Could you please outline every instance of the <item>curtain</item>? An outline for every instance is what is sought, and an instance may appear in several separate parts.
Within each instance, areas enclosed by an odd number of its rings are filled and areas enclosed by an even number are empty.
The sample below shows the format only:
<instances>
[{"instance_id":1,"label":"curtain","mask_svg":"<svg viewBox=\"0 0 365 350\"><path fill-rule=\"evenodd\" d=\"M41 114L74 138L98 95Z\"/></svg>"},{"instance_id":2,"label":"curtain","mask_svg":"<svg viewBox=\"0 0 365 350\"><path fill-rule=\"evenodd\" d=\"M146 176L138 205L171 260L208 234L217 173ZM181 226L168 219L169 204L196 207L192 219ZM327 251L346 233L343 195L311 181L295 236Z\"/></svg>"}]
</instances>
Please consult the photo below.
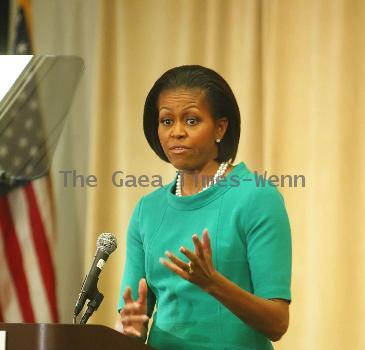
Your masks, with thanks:
<instances>
[{"instance_id":1,"label":"curtain","mask_svg":"<svg viewBox=\"0 0 365 350\"><path fill-rule=\"evenodd\" d=\"M279 180L284 179L279 188L284 197L291 224L293 243L292 303L290 307L290 325L287 334L275 345L275 349L364 349L365 343L362 323L365 307L362 297L365 293L364 251L365 241L362 226L365 191L363 177L365 173L365 104L363 83L365 76L365 2L358 0L231 0L134 0L98 1L98 10L90 20L95 20L95 79L91 80L94 91L88 103L92 111L88 125L88 172L98 177L97 187L87 189L88 197L84 220L87 226L85 268L91 263L97 235L105 231L116 232L120 248L110 257L99 283L99 289L106 295L103 304L93 318L93 322L113 326L118 315L116 309L125 252L126 231L133 207L141 196L152 191L154 187L116 187L110 179L116 170L124 172L120 177L160 174L166 184L173 179L176 170L158 158L149 147L143 133L142 116L145 97L155 80L167 69L181 64L200 64L215 69L227 80L236 95L242 115L242 132L237 161L243 160L251 170L278 176ZM298 183L289 187L288 179L297 177Z\"/></svg>"},{"instance_id":2,"label":"curtain","mask_svg":"<svg viewBox=\"0 0 365 350\"><path fill-rule=\"evenodd\" d=\"M57 147L53 158L52 171L52 177L55 194L55 204L57 223L56 272L60 313L60 321L69 323L72 319L74 306L84 278L84 274L91 264L90 258L85 259L86 213L88 198L87 188L79 185L64 187L64 180L61 171L76 171L76 174L85 175L89 174L89 145L92 141L89 136L90 126L93 114L92 98L94 89L95 49L96 28L98 19L97 10L97 0L68 0L62 1L32 0L34 48L36 54L78 55L85 61L85 70L80 80Z\"/></svg>"}]
</instances>

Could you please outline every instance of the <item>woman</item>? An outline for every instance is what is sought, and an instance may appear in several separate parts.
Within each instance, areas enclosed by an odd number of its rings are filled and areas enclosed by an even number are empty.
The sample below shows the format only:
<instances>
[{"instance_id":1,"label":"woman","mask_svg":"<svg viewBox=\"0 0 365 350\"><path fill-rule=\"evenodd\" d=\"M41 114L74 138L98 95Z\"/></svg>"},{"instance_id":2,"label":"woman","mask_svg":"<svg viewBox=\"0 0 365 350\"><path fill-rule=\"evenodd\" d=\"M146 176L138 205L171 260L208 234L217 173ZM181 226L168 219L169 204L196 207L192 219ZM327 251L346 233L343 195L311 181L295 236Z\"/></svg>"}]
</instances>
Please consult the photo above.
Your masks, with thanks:
<instances>
[{"instance_id":1,"label":"woman","mask_svg":"<svg viewBox=\"0 0 365 350\"><path fill-rule=\"evenodd\" d=\"M287 330L289 315L291 267L291 242L289 222L282 197L278 191L268 183L258 187L252 174L242 162L233 166L237 151L240 133L240 116L238 106L231 89L222 77L212 70L199 66L184 66L170 69L159 78L147 96L144 112L144 131L149 144L159 157L178 170L176 178L169 184L143 197L135 208L128 228L126 262L122 281L119 308L123 333L146 339L148 320L157 304L147 343L158 349L273 349L270 341L278 341Z\"/></svg>"}]
</instances>

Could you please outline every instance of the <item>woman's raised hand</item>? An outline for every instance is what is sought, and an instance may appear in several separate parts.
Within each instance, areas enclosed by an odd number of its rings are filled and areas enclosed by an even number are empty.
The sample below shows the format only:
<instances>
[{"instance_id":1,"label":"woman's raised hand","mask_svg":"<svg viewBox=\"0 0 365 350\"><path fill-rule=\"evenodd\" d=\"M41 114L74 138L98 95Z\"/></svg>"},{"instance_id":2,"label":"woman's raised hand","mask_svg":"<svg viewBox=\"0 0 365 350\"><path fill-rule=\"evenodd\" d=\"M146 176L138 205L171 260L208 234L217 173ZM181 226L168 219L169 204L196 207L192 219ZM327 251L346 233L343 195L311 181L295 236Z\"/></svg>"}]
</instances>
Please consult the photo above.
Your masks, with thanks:
<instances>
[{"instance_id":1,"label":"woman's raised hand","mask_svg":"<svg viewBox=\"0 0 365 350\"><path fill-rule=\"evenodd\" d=\"M214 284L214 278L216 271L213 265L212 251L209 234L207 229L203 229L202 241L200 241L197 234L193 234L192 238L195 248L195 252L191 251L185 247L181 247L180 250L190 261L189 263L183 261L169 251L164 252L169 259L170 261L160 258L160 262L172 271L181 277L197 285L208 292Z\"/></svg>"},{"instance_id":2,"label":"woman's raised hand","mask_svg":"<svg viewBox=\"0 0 365 350\"><path fill-rule=\"evenodd\" d=\"M133 300L132 295L132 289L128 286L125 290L123 296L125 304L124 305L120 312L121 319L120 320L122 327L121 332L126 335L133 336L141 337L145 340L147 333L147 323L149 319L147 315L147 286L146 281L143 277L139 282L138 295L138 300Z\"/></svg>"}]
</instances>

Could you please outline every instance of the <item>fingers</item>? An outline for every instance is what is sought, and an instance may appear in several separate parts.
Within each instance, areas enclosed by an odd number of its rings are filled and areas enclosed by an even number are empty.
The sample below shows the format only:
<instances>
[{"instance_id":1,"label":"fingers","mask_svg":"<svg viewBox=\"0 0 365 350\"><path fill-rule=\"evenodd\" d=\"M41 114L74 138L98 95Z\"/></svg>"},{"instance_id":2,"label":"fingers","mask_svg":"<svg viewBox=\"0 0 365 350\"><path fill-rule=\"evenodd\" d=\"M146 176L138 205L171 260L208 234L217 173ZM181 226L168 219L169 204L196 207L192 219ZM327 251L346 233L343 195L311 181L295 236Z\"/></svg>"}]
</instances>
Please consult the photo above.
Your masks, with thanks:
<instances>
[{"instance_id":1,"label":"fingers","mask_svg":"<svg viewBox=\"0 0 365 350\"><path fill-rule=\"evenodd\" d=\"M203 237L201 242L196 234L193 235L192 238L195 248L195 254L191 251L185 247L181 247L180 250L183 254L187 256L192 263L196 265L208 266L212 264L212 257L210 241L208 230L204 228L203 233Z\"/></svg>"},{"instance_id":2,"label":"fingers","mask_svg":"<svg viewBox=\"0 0 365 350\"><path fill-rule=\"evenodd\" d=\"M132 297L132 292L131 287L127 286L123 295L124 302L127 304L128 303L130 303L134 301Z\"/></svg>"},{"instance_id":3,"label":"fingers","mask_svg":"<svg viewBox=\"0 0 365 350\"><path fill-rule=\"evenodd\" d=\"M188 257L190 261L194 264L199 264L199 261L203 261L211 260L211 256L212 254L209 234L207 229L205 228L202 235L202 240L200 240L197 234L193 234L192 238L195 248L195 253L183 246L179 249L184 255ZM166 250L165 255L179 267L184 270L187 270L187 263L181 260L174 255L170 252Z\"/></svg>"},{"instance_id":4,"label":"fingers","mask_svg":"<svg viewBox=\"0 0 365 350\"><path fill-rule=\"evenodd\" d=\"M124 327L120 319L119 318L116 322L114 329L119 332L126 335L135 337L135 336L139 337L141 336L141 332L130 326L126 326Z\"/></svg>"},{"instance_id":5,"label":"fingers","mask_svg":"<svg viewBox=\"0 0 365 350\"><path fill-rule=\"evenodd\" d=\"M204 253L202 244L200 240L199 239L197 234L194 234L192 237L193 242L195 246L195 250L196 254L199 258L204 258Z\"/></svg>"},{"instance_id":6,"label":"fingers","mask_svg":"<svg viewBox=\"0 0 365 350\"><path fill-rule=\"evenodd\" d=\"M202 238L203 244L203 248L204 250L208 250L211 251L210 239L209 234L207 229L204 229L203 231Z\"/></svg>"},{"instance_id":7,"label":"fingers","mask_svg":"<svg viewBox=\"0 0 365 350\"><path fill-rule=\"evenodd\" d=\"M170 261L160 258L160 263L176 274L185 279L200 286L204 289L208 281L215 269L213 263L211 245L208 231L205 227L202 234L202 239L201 241L196 233L192 237L195 249L195 253L184 246L180 247L179 251L187 257L191 262L186 262L180 259L169 251L165 251L165 255L169 258Z\"/></svg>"},{"instance_id":8,"label":"fingers","mask_svg":"<svg viewBox=\"0 0 365 350\"><path fill-rule=\"evenodd\" d=\"M147 285L146 281L143 277L139 283L138 291L139 297L137 301L134 300L132 296L132 291L130 287L131 286L127 286L124 292L123 297L125 303L120 313L120 321L121 327L117 328L118 330L121 329L123 334L130 336L137 337L142 337L142 331L146 326L146 322L148 322L149 318L146 314L147 312Z\"/></svg>"},{"instance_id":9,"label":"fingers","mask_svg":"<svg viewBox=\"0 0 365 350\"><path fill-rule=\"evenodd\" d=\"M212 251L211 247L209 234L207 229L204 229L203 231L203 235L202 239L203 249L205 256L210 264L212 264Z\"/></svg>"},{"instance_id":10,"label":"fingers","mask_svg":"<svg viewBox=\"0 0 365 350\"><path fill-rule=\"evenodd\" d=\"M186 271L188 270L188 264L177 257L170 252L168 251L166 251L165 254L170 260L183 270Z\"/></svg>"},{"instance_id":11,"label":"fingers","mask_svg":"<svg viewBox=\"0 0 365 350\"><path fill-rule=\"evenodd\" d=\"M195 253L196 251L198 257L202 260L203 264L204 263L212 264L212 254L209 235L208 230L205 228L203 231L202 237L202 241L200 241L198 237L195 233L192 238L195 246Z\"/></svg>"},{"instance_id":12,"label":"fingers","mask_svg":"<svg viewBox=\"0 0 365 350\"><path fill-rule=\"evenodd\" d=\"M138 294L139 294L138 302L142 304L146 299L147 297L147 284L145 278L142 278L139 282ZM123 297L125 304L134 302L134 300L132 296L132 291L130 286L127 286L123 295Z\"/></svg>"},{"instance_id":13,"label":"fingers","mask_svg":"<svg viewBox=\"0 0 365 350\"><path fill-rule=\"evenodd\" d=\"M130 314L130 309L129 311L127 307L126 309L126 306L133 303L134 302L132 297L131 290L131 289L128 285L123 295L124 303L125 304L123 308L120 313L121 315L124 314Z\"/></svg>"},{"instance_id":14,"label":"fingers","mask_svg":"<svg viewBox=\"0 0 365 350\"><path fill-rule=\"evenodd\" d=\"M180 247L180 252L182 252L185 256L189 257L188 258L193 264L198 265L199 265L199 259L196 254L191 251L185 247Z\"/></svg>"},{"instance_id":15,"label":"fingers","mask_svg":"<svg viewBox=\"0 0 365 350\"><path fill-rule=\"evenodd\" d=\"M118 328L117 329L121 328L121 332L126 335L133 336L141 337L141 331L145 326L146 322L148 322L149 318L146 314L141 313L141 305L137 302L131 302L125 304L123 308L120 312L120 321L121 327ZM128 291L125 292L129 293Z\"/></svg>"},{"instance_id":16,"label":"fingers","mask_svg":"<svg viewBox=\"0 0 365 350\"><path fill-rule=\"evenodd\" d=\"M148 321L149 319L150 318L146 315L122 315L121 317L121 321L123 325L123 327L125 327L137 322L142 324Z\"/></svg>"},{"instance_id":17,"label":"fingers","mask_svg":"<svg viewBox=\"0 0 365 350\"><path fill-rule=\"evenodd\" d=\"M120 311L127 311L124 313L130 314L134 312L134 313L139 311L141 306L140 305L138 302L131 302L133 303L128 303L124 305L123 309Z\"/></svg>"},{"instance_id":18,"label":"fingers","mask_svg":"<svg viewBox=\"0 0 365 350\"><path fill-rule=\"evenodd\" d=\"M160 258L159 262L168 268L173 272L182 277L182 278L189 279L189 274L185 271L173 263L170 262L162 258ZM185 265L187 264L185 263L184 263Z\"/></svg>"},{"instance_id":19,"label":"fingers","mask_svg":"<svg viewBox=\"0 0 365 350\"><path fill-rule=\"evenodd\" d=\"M139 295L138 301L141 305L142 304L146 301L147 297L147 287L146 280L143 278L142 278L139 283L138 293Z\"/></svg>"},{"instance_id":20,"label":"fingers","mask_svg":"<svg viewBox=\"0 0 365 350\"><path fill-rule=\"evenodd\" d=\"M141 332L140 332L135 329L130 327L131 328L125 329L123 330L123 334L130 336L142 337L141 336Z\"/></svg>"}]
</instances>

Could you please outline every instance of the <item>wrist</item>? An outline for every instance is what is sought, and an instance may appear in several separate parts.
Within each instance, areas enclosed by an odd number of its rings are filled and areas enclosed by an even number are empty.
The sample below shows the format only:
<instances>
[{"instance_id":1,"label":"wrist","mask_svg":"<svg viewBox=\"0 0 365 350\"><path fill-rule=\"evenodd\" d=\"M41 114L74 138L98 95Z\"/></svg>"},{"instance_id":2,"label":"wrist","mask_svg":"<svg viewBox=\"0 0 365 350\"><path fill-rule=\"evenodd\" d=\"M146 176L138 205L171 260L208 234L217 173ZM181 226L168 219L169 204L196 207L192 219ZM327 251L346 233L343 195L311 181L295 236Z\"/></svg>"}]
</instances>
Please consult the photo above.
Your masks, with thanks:
<instances>
[{"instance_id":1,"label":"wrist","mask_svg":"<svg viewBox=\"0 0 365 350\"><path fill-rule=\"evenodd\" d=\"M206 292L211 295L213 296L216 295L219 288L221 275L218 271L214 270L214 271L211 276L210 282L206 288Z\"/></svg>"}]
</instances>

